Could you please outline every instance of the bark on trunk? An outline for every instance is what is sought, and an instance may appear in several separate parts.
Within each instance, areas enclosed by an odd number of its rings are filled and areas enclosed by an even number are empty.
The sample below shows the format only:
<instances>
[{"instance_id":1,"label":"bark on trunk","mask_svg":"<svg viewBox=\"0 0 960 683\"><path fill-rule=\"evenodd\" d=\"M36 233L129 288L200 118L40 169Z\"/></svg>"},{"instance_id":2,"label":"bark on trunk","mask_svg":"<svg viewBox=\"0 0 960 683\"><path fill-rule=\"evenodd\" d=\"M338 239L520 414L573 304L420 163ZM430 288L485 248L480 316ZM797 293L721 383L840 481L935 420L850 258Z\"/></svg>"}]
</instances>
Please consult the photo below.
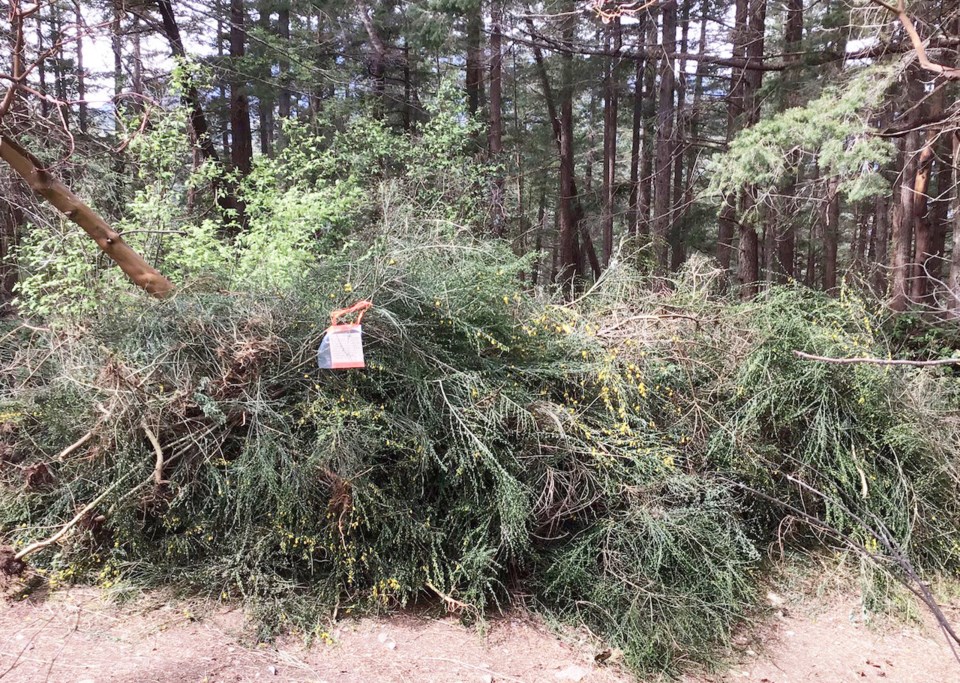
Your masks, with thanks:
<instances>
[{"instance_id":1,"label":"bark on trunk","mask_svg":"<svg viewBox=\"0 0 960 683\"><path fill-rule=\"evenodd\" d=\"M632 116L632 127L630 169L630 192L628 201L627 222L627 231L630 236L635 236L638 231L640 176L640 161L643 133L643 115L644 111L643 84L646 62L646 58L637 58L636 64ZM642 39L645 35L647 16L645 12L639 17L638 34Z\"/></svg>"},{"instance_id":2,"label":"bark on trunk","mask_svg":"<svg viewBox=\"0 0 960 683\"><path fill-rule=\"evenodd\" d=\"M868 258L873 270L871 274L871 283L878 296L883 296L886 289L886 265L888 261L889 231L889 196L881 195L876 198L874 206L874 227L868 251Z\"/></svg>"},{"instance_id":3,"label":"bark on trunk","mask_svg":"<svg viewBox=\"0 0 960 683\"><path fill-rule=\"evenodd\" d=\"M483 24L481 0L475 0L477 6L469 11L467 18L466 37L467 43L465 75L468 111L472 114L476 114L483 105L483 88L482 43Z\"/></svg>"},{"instance_id":4,"label":"bark on trunk","mask_svg":"<svg viewBox=\"0 0 960 683\"><path fill-rule=\"evenodd\" d=\"M501 162L503 147L502 90L502 0L491 0L490 69L490 126L488 138L490 159L495 163ZM504 191L505 181L502 170L498 170L493 182L492 195L492 218L491 233L497 237L503 237L506 230L504 199Z\"/></svg>"},{"instance_id":5,"label":"bark on trunk","mask_svg":"<svg viewBox=\"0 0 960 683\"><path fill-rule=\"evenodd\" d=\"M914 219L914 184L916 173L920 140L918 131L914 130L908 133L904 139L903 162L899 183L899 200L894 207L892 231L891 290L888 306L895 311L905 311L909 302L909 271Z\"/></svg>"},{"instance_id":6,"label":"bark on trunk","mask_svg":"<svg viewBox=\"0 0 960 683\"><path fill-rule=\"evenodd\" d=\"M279 61L279 75L281 88L278 99L278 117L282 120L289 118L291 114L291 110L290 69L290 64L287 54L290 48L290 8L288 4L278 8L278 34L283 46Z\"/></svg>"},{"instance_id":7,"label":"bark on trunk","mask_svg":"<svg viewBox=\"0 0 960 683\"><path fill-rule=\"evenodd\" d=\"M732 267L733 245L733 238L738 226L737 215L737 194L731 193L724 198L719 215L718 226L717 256L719 263L724 270L728 270ZM731 81L727 101L727 122L726 139L729 144L743 125L745 82L746 72L743 68L731 67ZM732 39L732 57L736 59L745 59L748 38L749 0L736 0L735 6L734 29Z\"/></svg>"},{"instance_id":8,"label":"bark on trunk","mask_svg":"<svg viewBox=\"0 0 960 683\"><path fill-rule=\"evenodd\" d=\"M617 133L618 113L618 77L619 57L611 57L606 66L604 94L603 185L602 246L602 267L606 268L611 260L614 240L615 182ZM622 38L619 17L607 26L607 44L612 47L615 54L621 50Z\"/></svg>"},{"instance_id":9,"label":"bark on trunk","mask_svg":"<svg viewBox=\"0 0 960 683\"><path fill-rule=\"evenodd\" d=\"M656 80L657 64L653 58L646 58L643 90L644 94L643 133L639 179L640 185L638 203L638 231L643 236L650 236L652 232L651 214L653 199L653 179L654 157L653 145L656 123ZM658 38L658 21L648 21L646 44L655 46Z\"/></svg>"},{"instance_id":10,"label":"bark on trunk","mask_svg":"<svg viewBox=\"0 0 960 683\"><path fill-rule=\"evenodd\" d=\"M948 291L948 311L952 318L960 318L960 136L956 130L950 135L952 146L953 190L952 201L953 205L952 250L949 276L947 281Z\"/></svg>"},{"instance_id":11,"label":"bark on trunk","mask_svg":"<svg viewBox=\"0 0 960 683\"><path fill-rule=\"evenodd\" d=\"M230 55L234 73L230 82L230 125L232 145L231 150L231 165L237 170L241 177L249 174L252 163L252 136L246 79L238 71L245 55L246 39L244 0L230 0Z\"/></svg>"},{"instance_id":12,"label":"bark on trunk","mask_svg":"<svg viewBox=\"0 0 960 683\"><path fill-rule=\"evenodd\" d=\"M571 2L567 2L564 7L565 11L562 21L562 35L564 44L568 49L562 56L562 68L560 98L560 186L559 190L560 224L560 261L557 281L572 295L574 280L578 274L577 216L574 210L574 165L575 161L573 142L573 66L572 49L576 22L575 5Z\"/></svg>"},{"instance_id":13,"label":"bark on trunk","mask_svg":"<svg viewBox=\"0 0 960 683\"><path fill-rule=\"evenodd\" d=\"M799 82L802 76L800 69L804 22L803 8L803 0L787 0L784 39L786 55L783 61L790 66L785 72L787 83L787 91L784 101L783 108L789 108L799 105ZM796 225L793 215L787 215L783 221L779 223L776 236L776 257L772 276L779 281L795 277L796 245ZM784 193L788 202L792 200L796 185L792 182Z\"/></svg>"},{"instance_id":14,"label":"bark on trunk","mask_svg":"<svg viewBox=\"0 0 960 683\"><path fill-rule=\"evenodd\" d=\"M912 270L913 276L910 289L913 302L925 301L932 283L928 269L934 252L934 236L935 228L932 224L934 218L929 210L929 186L935 154L935 148L941 132L934 129L927 132L925 141L919 157L914 183L913 202L914 223L916 236ZM941 116L944 106L944 89L942 88L929 99L928 115L932 117Z\"/></svg>"},{"instance_id":15,"label":"bark on trunk","mask_svg":"<svg viewBox=\"0 0 960 683\"><path fill-rule=\"evenodd\" d=\"M677 4L676 0L667 0L661 7L662 20L661 43L663 54L660 59L660 81L658 95L656 151L656 170L654 182L654 193L653 244L657 270L662 274L667 272L669 265L668 237L671 225L671 204L672 156L674 144L674 91L675 83L674 62L671 56L676 50Z\"/></svg>"},{"instance_id":16,"label":"bark on trunk","mask_svg":"<svg viewBox=\"0 0 960 683\"><path fill-rule=\"evenodd\" d=\"M199 92L194 83L189 79L182 98L184 103L190 111L190 124L195 138L195 142L200 148L205 159L220 161L210 133L210 129L203 108ZM177 21L170 0L156 0L162 23L164 33L167 39L174 57L180 60L186 60L186 53ZM140 62L139 46L139 41L136 45L135 65ZM139 84L134 87L142 87L140 79L136 78ZM134 72L138 77L140 72Z\"/></svg>"},{"instance_id":17,"label":"bark on trunk","mask_svg":"<svg viewBox=\"0 0 960 683\"><path fill-rule=\"evenodd\" d=\"M747 299L756 296L759 273L758 235L755 226L740 222L740 239L741 243L739 268L742 298ZM764 49L764 38L766 11L766 0L752 0L750 4L748 25L749 29L744 53L748 59L757 61L762 60ZM743 97L743 107L746 126L754 125L759 119L759 103L757 96L761 85L763 72L759 70L746 70L742 77L744 82ZM746 194L750 195L752 190L748 189Z\"/></svg>"},{"instance_id":18,"label":"bark on trunk","mask_svg":"<svg viewBox=\"0 0 960 683\"><path fill-rule=\"evenodd\" d=\"M88 134L88 107L86 101L86 76L84 64L84 23L79 1L75 5L76 36L75 51L76 55L75 72L78 101L78 124L81 134Z\"/></svg>"}]
</instances>

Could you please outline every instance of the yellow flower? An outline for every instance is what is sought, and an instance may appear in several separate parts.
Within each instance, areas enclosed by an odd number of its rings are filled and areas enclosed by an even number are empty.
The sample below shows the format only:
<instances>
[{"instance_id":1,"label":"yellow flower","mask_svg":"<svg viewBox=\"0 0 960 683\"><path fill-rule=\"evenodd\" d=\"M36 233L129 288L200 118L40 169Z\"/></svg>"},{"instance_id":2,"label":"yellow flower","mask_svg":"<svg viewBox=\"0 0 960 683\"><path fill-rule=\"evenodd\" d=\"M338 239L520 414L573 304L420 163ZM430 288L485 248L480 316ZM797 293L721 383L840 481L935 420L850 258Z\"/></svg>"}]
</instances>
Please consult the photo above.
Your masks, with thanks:
<instances>
[{"instance_id":1,"label":"yellow flower","mask_svg":"<svg viewBox=\"0 0 960 683\"><path fill-rule=\"evenodd\" d=\"M343 288L344 292L351 293L353 290L352 284L348 282L344 284Z\"/></svg>"}]
</instances>

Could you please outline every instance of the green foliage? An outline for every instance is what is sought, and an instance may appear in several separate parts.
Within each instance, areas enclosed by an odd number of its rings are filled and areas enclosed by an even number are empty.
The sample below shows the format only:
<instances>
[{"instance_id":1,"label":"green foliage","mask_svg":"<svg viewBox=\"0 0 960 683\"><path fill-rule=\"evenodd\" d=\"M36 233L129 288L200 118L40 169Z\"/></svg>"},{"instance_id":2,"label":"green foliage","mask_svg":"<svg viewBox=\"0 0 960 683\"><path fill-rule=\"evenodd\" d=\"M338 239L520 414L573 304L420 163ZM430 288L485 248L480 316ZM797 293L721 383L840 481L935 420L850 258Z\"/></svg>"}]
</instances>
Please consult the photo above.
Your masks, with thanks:
<instances>
[{"instance_id":1,"label":"green foliage","mask_svg":"<svg viewBox=\"0 0 960 683\"><path fill-rule=\"evenodd\" d=\"M628 649L637 667L664 668L683 650L691 657L728 632L748 593L746 571L757 559L740 528L733 500L726 489L681 471L675 438L654 428L659 402L648 399L641 369L604 349L592 323L571 310L528 298L518 290L517 275L530 267L501 244L474 242L467 234L437 230L378 240L369 248L324 258L279 295L180 294L145 311L124 306L104 307L55 358L43 359L29 344L16 352L3 376L3 410L17 413L15 456L27 466L44 461L99 420L96 404L111 412L110 431L100 431L85 455L54 464L58 485L7 496L2 527L18 545L27 542L68 514L71 505L123 480L108 500L108 519L41 560L57 580L90 570L104 581L184 583L215 595L245 597L260 607L264 625L301 615L305 629L316 625L316 605L339 603L342 609L368 609L404 603L436 589L477 611L508 601L511 578L529 573L543 607L564 616L589 611L588 622ZM328 310L363 295L377 304L364 321L368 367L364 372L318 372L312 362ZM150 425L164 447L166 486L152 483L153 456L141 425ZM658 584L639 600L630 585ZM12 471L3 470L11 495L18 485ZM35 377L29 392L18 388L27 375ZM709 578L701 571L706 560L717 570Z\"/></svg>"},{"instance_id":2,"label":"green foliage","mask_svg":"<svg viewBox=\"0 0 960 683\"><path fill-rule=\"evenodd\" d=\"M871 118L897 75L891 67L871 67L860 72L841 88L835 89L801 107L796 107L766 118L739 133L730 144L728 151L711 161L709 172L711 176L710 192L721 195L750 187L761 194L774 193L784 183L797 177L797 170L815 158L821 178L836 176L840 179L839 190L852 202L890 191L879 174L882 166L893 158L893 144L874 135Z\"/></svg>"},{"instance_id":3,"label":"green foliage","mask_svg":"<svg viewBox=\"0 0 960 683\"><path fill-rule=\"evenodd\" d=\"M331 604L346 612L388 608L439 593L465 604L473 617L509 601L514 588L532 596L532 605L562 620L585 624L620 648L636 670L671 670L682 662L707 658L751 603L762 550L767 543L840 543L889 561L886 536L921 573L953 568L960 554L960 514L953 493L960 432L946 415L959 403L949 379L928 371L820 364L794 358L793 349L828 355L885 353L877 319L866 303L846 292L838 301L796 288L775 289L750 305L717 297L712 279L691 268L668 297L645 295L646 282L621 266L574 307L522 292L517 277L530 266L501 243L476 241L466 231L437 226L413 232L404 228L318 258L288 280L232 294L184 291L164 303L105 301L58 345L43 330L18 330L1 344L0 409L5 460L0 523L9 540L23 546L73 514L76 504L109 489L105 518L35 559L53 583L83 577L103 583L174 584L252 605L266 636L288 623L310 632ZM329 312L364 296L376 304L363 323L368 366L364 371L317 372L313 358ZM57 463L51 457L91 428L96 436L79 452ZM163 447L163 484L155 484L155 458L143 425L154 431ZM23 487L22 475L43 465L52 476Z\"/></svg>"},{"instance_id":4,"label":"green foliage","mask_svg":"<svg viewBox=\"0 0 960 683\"><path fill-rule=\"evenodd\" d=\"M100 290L96 272L96 261L98 253L96 246L84 233L76 231L73 227L61 224L59 235L43 229L32 229L26 231L15 253L19 269L19 279L15 286L16 299L15 303L23 314L38 317L46 317L54 314L70 318L79 318L96 310L97 304L97 295Z\"/></svg>"},{"instance_id":5,"label":"green foliage","mask_svg":"<svg viewBox=\"0 0 960 683\"><path fill-rule=\"evenodd\" d=\"M736 393L728 399L726 429L717 432L709 443L709 455L721 470L740 483L822 520L834 535L852 537L874 553L882 550L877 537L887 532L917 564L928 569L954 568L960 558L960 531L955 500L956 463L949 444L954 438L944 416L955 402L950 385L923 372L899 370L868 364L846 366L796 360L793 349L830 357L864 356L885 357L888 352L875 328L877 321L861 300L847 292L837 301L798 288L772 291L751 315L752 325L763 342L744 358L735 376ZM768 502L758 498L771 534L783 519L783 511L771 510Z\"/></svg>"}]
</instances>

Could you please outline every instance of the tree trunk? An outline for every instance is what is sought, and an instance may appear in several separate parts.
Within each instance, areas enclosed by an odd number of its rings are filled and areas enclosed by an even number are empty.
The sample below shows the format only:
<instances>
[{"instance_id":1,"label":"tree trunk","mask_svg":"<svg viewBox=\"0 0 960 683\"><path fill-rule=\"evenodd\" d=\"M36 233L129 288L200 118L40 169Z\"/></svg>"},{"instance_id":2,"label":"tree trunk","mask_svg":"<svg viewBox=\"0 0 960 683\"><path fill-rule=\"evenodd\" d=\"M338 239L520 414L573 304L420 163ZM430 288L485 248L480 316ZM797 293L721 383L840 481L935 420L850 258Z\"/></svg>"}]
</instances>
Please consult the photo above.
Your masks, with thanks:
<instances>
[{"instance_id":1,"label":"tree trunk","mask_svg":"<svg viewBox=\"0 0 960 683\"><path fill-rule=\"evenodd\" d=\"M111 258L134 283L152 295L160 297L174 290L172 283L168 280L125 243L120 234L113 230L103 219L41 165L39 161L9 137L0 135L0 157L36 192L45 198L57 209L86 232L107 256Z\"/></svg>"},{"instance_id":2,"label":"tree trunk","mask_svg":"<svg viewBox=\"0 0 960 683\"><path fill-rule=\"evenodd\" d=\"M613 227L615 208L615 180L618 109L618 75L619 57L611 57L606 64L604 91L603 183L602 248L602 265L605 269L609 264L612 256L614 237ZM606 45L612 46L615 55L622 48L622 38L620 21L617 17L607 27Z\"/></svg>"},{"instance_id":3,"label":"tree trunk","mask_svg":"<svg viewBox=\"0 0 960 683\"><path fill-rule=\"evenodd\" d=\"M800 69L802 65L801 56L804 24L803 0L787 0L784 33L785 53L784 62L791 66L783 73L787 83L787 91L783 107L788 108L799 105L799 83L802 75ZM796 233L794 215L787 215L779 222L776 237L776 248L777 256L772 274L774 278L781 281L795 276L796 247ZM790 202L796 187L795 183L791 183L784 193Z\"/></svg>"},{"instance_id":4,"label":"tree trunk","mask_svg":"<svg viewBox=\"0 0 960 683\"><path fill-rule=\"evenodd\" d=\"M854 224L856 233L852 251L852 266L856 272L862 274L866 272L865 263L867 245L869 241L869 234L872 230L875 222L869 212L865 211L862 202L858 204L855 214Z\"/></svg>"},{"instance_id":5,"label":"tree trunk","mask_svg":"<svg viewBox=\"0 0 960 683\"><path fill-rule=\"evenodd\" d=\"M927 131L925 142L919 157L914 182L913 205L914 222L916 238L912 270L913 276L910 289L913 302L920 302L925 300L932 284L928 269L934 253L934 236L935 228L932 224L934 217L929 210L929 190L930 180L937 142L940 136L940 131L934 129ZM927 116L936 117L943 113L945 88L941 88L930 97Z\"/></svg>"},{"instance_id":6,"label":"tree trunk","mask_svg":"<svg viewBox=\"0 0 960 683\"><path fill-rule=\"evenodd\" d=\"M482 37L483 31L482 0L474 0L475 6L468 11L466 22L466 38L467 42L465 75L468 111L472 114L477 114L484 104L483 81L483 60Z\"/></svg>"},{"instance_id":7,"label":"tree trunk","mask_svg":"<svg viewBox=\"0 0 960 683\"><path fill-rule=\"evenodd\" d=\"M140 18L134 15L132 24L133 60L133 71L132 86L133 92L139 95L144 95L143 68L140 35ZM139 107L143 105L138 101L135 106Z\"/></svg>"},{"instance_id":8,"label":"tree trunk","mask_svg":"<svg viewBox=\"0 0 960 683\"><path fill-rule=\"evenodd\" d=\"M5 201L6 206L0 209L0 318L6 315L12 310L11 305L14 298L14 289L18 279L18 266L14 259L17 246L19 244L20 228L24 221L22 213L15 201Z\"/></svg>"},{"instance_id":9,"label":"tree trunk","mask_svg":"<svg viewBox=\"0 0 960 683\"><path fill-rule=\"evenodd\" d=\"M284 3L278 10L278 26L277 31L283 47L280 53L279 64L280 91L278 99L278 116L282 121L291 117L290 63L287 55L290 48L290 4ZM281 131L281 141L284 139Z\"/></svg>"},{"instance_id":10,"label":"tree trunk","mask_svg":"<svg viewBox=\"0 0 960 683\"><path fill-rule=\"evenodd\" d=\"M261 154L268 157L272 155L273 149L274 127L274 107L273 88L269 84L272 78L273 64L273 59L262 46L258 46L257 54L260 64L261 93L258 99L259 129L259 142ZM258 25L264 35L271 33L270 10L273 0L260 0Z\"/></svg>"},{"instance_id":11,"label":"tree trunk","mask_svg":"<svg viewBox=\"0 0 960 683\"><path fill-rule=\"evenodd\" d=\"M658 96L656 147L656 169L654 181L654 194L653 241L656 266L659 273L663 274L667 272L669 265L668 237L671 225L671 192L674 121L675 109L674 103L675 67L672 55L676 51L677 6L676 0L668 0L661 5L662 23L661 48L664 54L660 57L660 80Z\"/></svg>"},{"instance_id":12,"label":"tree trunk","mask_svg":"<svg viewBox=\"0 0 960 683\"><path fill-rule=\"evenodd\" d=\"M190 111L190 123L196 143L200 148L205 159L219 161L219 157L216 151L207 120L203 110L201 97L192 79L188 79L182 98L183 102ZM186 54L179 28L170 0L156 0L161 17L163 30L175 59L186 61ZM135 44L135 65L141 62L139 51L139 40ZM142 90L142 80L138 67L135 90L138 86Z\"/></svg>"},{"instance_id":13,"label":"tree trunk","mask_svg":"<svg viewBox=\"0 0 960 683\"><path fill-rule=\"evenodd\" d=\"M241 177L248 175L252 166L252 137L246 79L239 71L244 57L246 44L245 11L243 0L230 0L230 55L233 72L230 81L230 98L231 164Z\"/></svg>"},{"instance_id":14,"label":"tree trunk","mask_svg":"<svg viewBox=\"0 0 960 683\"><path fill-rule=\"evenodd\" d=\"M684 230L684 222L686 210L684 180L685 149L688 119L686 108L687 74L687 60L685 56L680 56L676 79L676 104L674 137L672 153L673 169L673 181L671 215L671 227L669 240L671 249L670 270L677 271L686 259L686 250ZM680 13L680 35L679 54L686 55L689 43L690 2L679 3Z\"/></svg>"},{"instance_id":15,"label":"tree trunk","mask_svg":"<svg viewBox=\"0 0 960 683\"><path fill-rule=\"evenodd\" d=\"M884 296L886 288L886 265L888 261L888 250L890 237L889 230L889 196L881 195L875 199L874 210L874 227L868 251L868 259L873 270L871 277L871 283L878 296Z\"/></svg>"},{"instance_id":16,"label":"tree trunk","mask_svg":"<svg viewBox=\"0 0 960 683\"><path fill-rule=\"evenodd\" d=\"M228 163L231 157L230 142L228 95L225 78L218 78L218 88L219 102L225 105L218 108L218 121L221 137L223 157ZM223 18L226 12L224 0L216 0L218 8L217 17L217 34L216 47L218 64L225 63L227 36Z\"/></svg>"},{"instance_id":17,"label":"tree trunk","mask_svg":"<svg viewBox=\"0 0 960 683\"><path fill-rule=\"evenodd\" d=\"M574 86L573 81L573 61L572 50L576 23L575 4L569 1L564 4L564 15L562 19L562 39L567 49L561 57L560 120L560 185L559 192L560 222L560 261L557 281L567 291L568 295L572 295L574 281L578 273L579 252L577 238L577 217L574 208L574 182L573 109Z\"/></svg>"},{"instance_id":18,"label":"tree trunk","mask_svg":"<svg viewBox=\"0 0 960 683\"><path fill-rule=\"evenodd\" d=\"M944 274L943 270L946 247L946 238L949 222L949 211L952 182L952 167L949 161L952 151L950 144L950 135L941 135L937 145L936 163L937 171L937 191L936 200L931 211L932 245L932 252L928 268L931 278L931 284L935 287L942 282Z\"/></svg>"},{"instance_id":19,"label":"tree trunk","mask_svg":"<svg viewBox=\"0 0 960 683\"><path fill-rule=\"evenodd\" d=\"M758 235L755 227L741 220L740 227L740 237L739 268L742 298L747 299L756 295L759 278L759 270ZM749 29L744 53L748 59L759 61L763 59L766 10L766 0L751 0L750 4L748 25ZM746 126L751 126L759 120L760 109L757 97L761 85L763 70L744 70L742 77L744 82L743 97L743 109ZM747 189L747 195L751 194L753 190ZM751 198L745 204L753 202Z\"/></svg>"},{"instance_id":20,"label":"tree trunk","mask_svg":"<svg viewBox=\"0 0 960 683\"><path fill-rule=\"evenodd\" d=\"M638 233L640 177L640 160L643 135L644 113L643 85L646 63L646 57L638 57L636 61L634 90L632 114L632 127L630 169L630 190L627 215L627 231L630 236L634 236ZM637 32L642 40L645 36L647 17L647 12L639 15L639 20Z\"/></svg>"},{"instance_id":21,"label":"tree trunk","mask_svg":"<svg viewBox=\"0 0 960 683\"><path fill-rule=\"evenodd\" d=\"M121 104L121 97L124 83L123 68L122 37L122 30L121 26L122 18L122 10L120 4L118 3L114 5L111 26L111 46L113 57L113 82L114 104L115 113L118 118L117 122L119 125L119 117L122 111Z\"/></svg>"},{"instance_id":22,"label":"tree trunk","mask_svg":"<svg viewBox=\"0 0 960 683\"><path fill-rule=\"evenodd\" d=\"M702 60L706 52L707 34L707 18L709 10L709 0L702 0L700 11L700 32L698 40L698 57L694 80L694 91L688 126L688 141L686 145L686 181L683 193L684 215L688 214L695 201L694 191L695 172L700 131L701 110L704 91L704 79L705 75Z\"/></svg>"},{"instance_id":23,"label":"tree trunk","mask_svg":"<svg viewBox=\"0 0 960 683\"><path fill-rule=\"evenodd\" d=\"M495 164L500 164L503 150L502 91L502 0L491 0L490 69L490 126L488 140L490 160ZM497 237L503 237L506 230L504 199L504 189L505 181L502 168L498 167L493 182L491 202L492 206L492 234Z\"/></svg>"},{"instance_id":24,"label":"tree trunk","mask_svg":"<svg viewBox=\"0 0 960 683\"><path fill-rule=\"evenodd\" d=\"M43 52L45 48L44 21L42 8L37 10L36 21L36 30L37 52ZM39 91L43 96L48 94L47 88L46 65L45 60L42 60L38 63L37 68L39 87ZM44 97L40 102L42 118L49 117L49 103Z\"/></svg>"},{"instance_id":25,"label":"tree trunk","mask_svg":"<svg viewBox=\"0 0 960 683\"><path fill-rule=\"evenodd\" d=\"M892 231L892 241L893 251L891 259L891 292L888 304L893 311L905 311L909 302L909 273L914 217L914 183L916 175L920 137L918 130L911 130L904 139L903 162L899 182L899 200L894 207Z\"/></svg>"},{"instance_id":26,"label":"tree trunk","mask_svg":"<svg viewBox=\"0 0 960 683\"><path fill-rule=\"evenodd\" d=\"M737 196L733 192L724 197L719 215L718 227L717 258L722 268L727 271L732 267L733 239L737 226ZM726 140L728 144L743 126L744 100L746 73L743 68L731 67L731 81L727 101L727 121ZM749 4L748 0L735 0L735 19L732 41L732 57L742 59L746 57L746 45L748 41Z\"/></svg>"},{"instance_id":27,"label":"tree trunk","mask_svg":"<svg viewBox=\"0 0 960 683\"><path fill-rule=\"evenodd\" d=\"M952 249L949 276L947 281L948 291L948 311L953 318L960 318L960 137L957 130L953 130L950 136L952 147L953 190L952 194L953 214L952 237Z\"/></svg>"},{"instance_id":28,"label":"tree trunk","mask_svg":"<svg viewBox=\"0 0 960 683\"><path fill-rule=\"evenodd\" d=\"M537 46L533 46L534 59L544 92L544 97L551 125L562 171L564 153L562 141L563 137L562 115L558 114L545 64L541 50ZM579 254L578 235L583 234L583 247L595 277L600 277L600 263L588 232L579 230L583 212L582 207L579 201L575 177L571 171L570 181L572 220L575 231L573 236L574 242L574 251ZM558 210L556 218L558 224L557 233L561 234L562 212ZM534 30L532 19L527 17L526 22L532 34ZM555 281L555 277L551 276L551 281ZM578 255L577 264L580 260ZM570 125L572 130L572 119ZM558 272L555 267L554 272Z\"/></svg>"},{"instance_id":29,"label":"tree trunk","mask_svg":"<svg viewBox=\"0 0 960 683\"><path fill-rule=\"evenodd\" d=\"M76 1L75 6L76 35L75 52L76 56L75 71L78 101L78 124L80 132L85 135L88 131L88 108L86 100L86 76L84 64L83 38L85 29L80 3Z\"/></svg>"}]
</instances>

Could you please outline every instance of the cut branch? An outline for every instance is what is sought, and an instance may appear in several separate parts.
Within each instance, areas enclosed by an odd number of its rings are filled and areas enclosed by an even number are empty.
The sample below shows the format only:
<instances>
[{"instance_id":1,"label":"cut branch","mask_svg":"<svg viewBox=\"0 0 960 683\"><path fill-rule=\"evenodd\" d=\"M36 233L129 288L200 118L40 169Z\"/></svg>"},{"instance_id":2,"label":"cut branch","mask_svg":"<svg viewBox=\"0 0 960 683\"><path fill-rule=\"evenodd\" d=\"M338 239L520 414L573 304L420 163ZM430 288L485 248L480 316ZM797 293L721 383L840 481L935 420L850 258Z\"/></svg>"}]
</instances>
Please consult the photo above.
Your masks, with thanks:
<instances>
[{"instance_id":1,"label":"cut branch","mask_svg":"<svg viewBox=\"0 0 960 683\"><path fill-rule=\"evenodd\" d=\"M119 265L122 271L137 285L153 296L161 297L173 291L173 284L157 270L151 266L125 242L119 233L112 229L107 222L41 165L38 160L7 135L0 135L0 158L7 162L15 172L23 178L32 189L46 199L63 214L80 227L93 239L104 253Z\"/></svg>"},{"instance_id":2,"label":"cut branch","mask_svg":"<svg viewBox=\"0 0 960 683\"><path fill-rule=\"evenodd\" d=\"M48 538L29 545L20 550L13 558L17 561L21 561L32 554L55 543L80 522L90 512L99 504L115 489L126 479L125 477L117 480L92 501L83 507L71 520L66 523L54 534Z\"/></svg>"},{"instance_id":3,"label":"cut branch","mask_svg":"<svg viewBox=\"0 0 960 683\"><path fill-rule=\"evenodd\" d=\"M156 458L155 466L153 476L154 482L159 486L170 482L163 479L163 472L165 460L162 448L157 437L144 421L141 425L154 450Z\"/></svg>"},{"instance_id":4,"label":"cut branch","mask_svg":"<svg viewBox=\"0 0 960 683\"><path fill-rule=\"evenodd\" d=\"M924 42L920 36L913 21L906 11L904 0L897 0L896 8L883 0L869 0L874 4L895 15L909 37L911 44L917 56L917 60L923 69L940 75L944 78L950 80L960 80L960 68L953 67L933 62L929 59Z\"/></svg>"},{"instance_id":5,"label":"cut branch","mask_svg":"<svg viewBox=\"0 0 960 683\"><path fill-rule=\"evenodd\" d=\"M794 350L793 354L800 359L835 364L860 364L893 365L921 367L930 366L960 365L960 358L919 361L896 359L888 359L865 357L839 358L819 356Z\"/></svg>"}]
</instances>

